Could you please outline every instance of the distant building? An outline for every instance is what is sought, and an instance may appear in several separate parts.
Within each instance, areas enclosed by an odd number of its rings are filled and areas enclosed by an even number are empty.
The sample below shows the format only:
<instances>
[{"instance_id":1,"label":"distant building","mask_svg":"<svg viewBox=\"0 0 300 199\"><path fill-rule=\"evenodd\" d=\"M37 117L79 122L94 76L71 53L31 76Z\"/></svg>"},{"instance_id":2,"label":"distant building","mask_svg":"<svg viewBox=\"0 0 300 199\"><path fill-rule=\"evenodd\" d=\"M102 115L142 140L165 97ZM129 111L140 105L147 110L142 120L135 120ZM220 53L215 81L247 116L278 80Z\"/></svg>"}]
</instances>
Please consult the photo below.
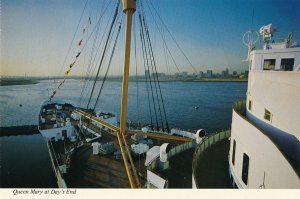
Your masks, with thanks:
<instances>
[{"instance_id":1,"label":"distant building","mask_svg":"<svg viewBox=\"0 0 300 199\"><path fill-rule=\"evenodd\" d=\"M198 75L199 78L204 78L205 77L204 72L200 71Z\"/></svg>"},{"instance_id":2,"label":"distant building","mask_svg":"<svg viewBox=\"0 0 300 199\"><path fill-rule=\"evenodd\" d=\"M182 72L181 75L183 77L187 77L188 75L188 73L186 72Z\"/></svg>"},{"instance_id":3,"label":"distant building","mask_svg":"<svg viewBox=\"0 0 300 199\"><path fill-rule=\"evenodd\" d=\"M236 77L237 75L237 71L233 71L233 76Z\"/></svg>"},{"instance_id":4,"label":"distant building","mask_svg":"<svg viewBox=\"0 0 300 199\"><path fill-rule=\"evenodd\" d=\"M164 73L157 73L157 76L160 77L165 77L167 75Z\"/></svg>"},{"instance_id":5,"label":"distant building","mask_svg":"<svg viewBox=\"0 0 300 199\"><path fill-rule=\"evenodd\" d=\"M212 70L207 70L206 76L207 78L211 78L213 75L213 74Z\"/></svg>"},{"instance_id":6,"label":"distant building","mask_svg":"<svg viewBox=\"0 0 300 199\"><path fill-rule=\"evenodd\" d=\"M221 76L222 77L229 77L229 72L228 67L226 70L222 71Z\"/></svg>"}]
</instances>

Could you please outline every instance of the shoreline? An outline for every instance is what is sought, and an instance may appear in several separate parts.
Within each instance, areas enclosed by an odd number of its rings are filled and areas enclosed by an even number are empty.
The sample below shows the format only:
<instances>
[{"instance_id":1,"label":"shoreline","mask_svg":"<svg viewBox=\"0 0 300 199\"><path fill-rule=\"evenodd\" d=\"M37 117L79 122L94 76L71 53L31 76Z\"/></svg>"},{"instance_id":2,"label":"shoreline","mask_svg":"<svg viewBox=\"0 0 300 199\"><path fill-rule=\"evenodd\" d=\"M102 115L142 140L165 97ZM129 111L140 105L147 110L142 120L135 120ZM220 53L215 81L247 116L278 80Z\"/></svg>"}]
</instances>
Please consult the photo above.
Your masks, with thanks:
<instances>
[{"instance_id":1,"label":"shoreline","mask_svg":"<svg viewBox=\"0 0 300 199\"><path fill-rule=\"evenodd\" d=\"M36 80L15 80L17 79L12 80L4 79L6 80L1 79L0 84L0 86L5 86L20 85L27 85L36 84L40 82Z\"/></svg>"},{"instance_id":2,"label":"shoreline","mask_svg":"<svg viewBox=\"0 0 300 199\"><path fill-rule=\"evenodd\" d=\"M12 136L25 135L29 135L38 134L39 133L38 126L36 125L23 125L21 126L16 126L4 127L0 127L0 137L7 136Z\"/></svg>"}]
</instances>

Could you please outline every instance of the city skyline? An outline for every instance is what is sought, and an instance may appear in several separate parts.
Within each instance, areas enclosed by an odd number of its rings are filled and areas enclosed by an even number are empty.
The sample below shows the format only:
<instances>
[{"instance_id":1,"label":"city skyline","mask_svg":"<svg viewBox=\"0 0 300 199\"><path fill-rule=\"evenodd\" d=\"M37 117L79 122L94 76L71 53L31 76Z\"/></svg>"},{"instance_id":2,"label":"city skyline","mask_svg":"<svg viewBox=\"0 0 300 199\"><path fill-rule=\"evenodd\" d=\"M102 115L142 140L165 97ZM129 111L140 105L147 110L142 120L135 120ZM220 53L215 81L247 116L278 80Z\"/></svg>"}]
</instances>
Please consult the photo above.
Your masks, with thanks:
<instances>
[{"instance_id":1,"label":"city skyline","mask_svg":"<svg viewBox=\"0 0 300 199\"><path fill-rule=\"evenodd\" d=\"M260 1L256 0L246 1L242 0L230 1L202 1L192 0L186 1L180 0L172 1L168 0L164 1L153 1L154 8L150 12L151 5L148 1L144 1L145 12L148 22L156 57L158 61L158 72L169 73L173 74L184 71L191 73L210 70L221 71L227 68L231 71L247 71L247 63L241 61L247 57L247 47L243 45L241 39L244 33L250 29L258 30L261 26L272 23L278 28L280 37L284 37L288 34L283 30L300 30L298 23L300 16L292 9L300 6L300 2L295 0L286 1L280 0L266 0ZM1 6L2 10L1 19L1 76L22 76L26 74L32 76L58 76L63 75L77 50L76 42L81 38L80 31L76 34L70 53L66 56L83 9L86 1L63 1L54 0L50 1L32 0L25 1L15 0L10 1L4 0ZM100 1L91 1L87 3L86 11L79 26L80 30L84 25L84 21L91 17L92 21L91 30L100 12L106 9L100 4L109 2L106 0ZM124 29L122 29L110 75L121 75L123 64ZM171 57L163 53L164 49L161 45L161 36L156 27L155 20L159 21L158 15L154 17L156 11L165 23L158 24L162 27L168 26L163 30L176 63L180 67L178 71L172 62ZM77 65L70 75L82 75L86 73L90 52L87 50L79 59ZM171 35L167 35L169 30L194 67L192 67L179 50L172 40ZM135 74L135 63L132 49L131 75ZM138 57L138 73L143 74L142 60ZM111 12L103 16L103 21L109 21ZM114 2L107 8L112 11L114 7ZM119 21L124 25L124 14Z\"/></svg>"}]
</instances>

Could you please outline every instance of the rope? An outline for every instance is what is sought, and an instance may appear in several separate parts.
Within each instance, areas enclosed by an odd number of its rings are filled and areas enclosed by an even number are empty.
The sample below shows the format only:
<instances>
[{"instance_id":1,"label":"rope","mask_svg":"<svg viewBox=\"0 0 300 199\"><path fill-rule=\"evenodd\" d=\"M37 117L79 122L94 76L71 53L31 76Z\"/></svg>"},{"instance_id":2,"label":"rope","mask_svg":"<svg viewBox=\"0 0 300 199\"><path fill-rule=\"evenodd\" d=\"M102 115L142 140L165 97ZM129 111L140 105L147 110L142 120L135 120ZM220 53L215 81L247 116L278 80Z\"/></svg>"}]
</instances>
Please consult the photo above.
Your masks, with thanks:
<instances>
[{"instance_id":1,"label":"rope","mask_svg":"<svg viewBox=\"0 0 300 199\"><path fill-rule=\"evenodd\" d=\"M66 55L60 70L59 73L59 74L61 73L64 66L65 66L66 60L70 52L71 48L73 45L73 43L75 39L76 34L79 28L79 26L83 16L85 10L88 2L90 0L86 0L83 11L82 12L78 23L75 31L71 42Z\"/></svg>"},{"instance_id":2,"label":"rope","mask_svg":"<svg viewBox=\"0 0 300 199\"><path fill-rule=\"evenodd\" d=\"M137 95L137 111L138 121L140 121L140 113L139 98L139 91L138 76L137 58L136 43L136 27L135 23L132 25L134 25L134 29L133 27L134 33L134 48L135 62L136 72L135 70L136 74L135 73L136 77L136 81ZM136 17L135 19L134 17L134 22L135 22Z\"/></svg>"},{"instance_id":3,"label":"rope","mask_svg":"<svg viewBox=\"0 0 300 199\"><path fill-rule=\"evenodd\" d=\"M167 131L169 132L169 127L167 118L165 109L164 102L161 90L159 79L158 77L156 64L155 62L153 50L149 33L149 31L145 22L145 18L143 18L144 24L146 31L146 33L148 41L149 47L151 54L153 62L154 70L155 68L154 74L154 78L156 77L157 82L158 86L158 89L160 93L160 97L162 102L162 106L164 114L164 118L166 122ZM159 98L158 100L158 95L157 93L157 98L159 106L160 115L161 117L161 121L162 119L163 121L160 107ZM164 128L163 122L162 120L162 125Z\"/></svg>"},{"instance_id":4,"label":"rope","mask_svg":"<svg viewBox=\"0 0 300 199\"><path fill-rule=\"evenodd\" d=\"M146 73L147 69L146 71L146 57L144 47L142 32L142 28L140 26L140 37L142 45L142 48L143 60L145 72L146 82L147 93L148 101L149 111L150 115L151 129L153 129L153 124L152 115L151 104L149 91L148 78L147 74Z\"/></svg>"},{"instance_id":5,"label":"rope","mask_svg":"<svg viewBox=\"0 0 300 199\"><path fill-rule=\"evenodd\" d=\"M148 29L145 22L144 18L144 16L142 20L143 22L144 29L146 36L148 48L148 51L151 63L152 74L154 77L154 82L156 98L157 98L158 108L160 116L162 127L163 129L164 127L163 119L162 115L160 101L158 95L157 86L157 82L155 77L157 74L157 73L154 69L155 66L154 55L153 55L151 43Z\"/></svg>"},{"instance_id":6,"label":"rope","mask_svg":"<svg viewBox=\"0 0 300 199\"><path fill-rule=\"evenodd\" d=\"M85 82L81 92L80 101L79 101L80 103L83 98L84 94L84 91L88 91L90 89L87 89L88 85L88 81L89 83L92 79L93 78L92 75L94 73L96 66L92 67L94 64L98 62L98 59L97 62L95 61L100 48L106 32L108 28L109 24L109 21L106 25L105 29L101 38L100 42L98 46L94 57L92 61L92 54L90 58L91 58L88 69L87 69ZM113 12L112 11L112 15L111 18L113 16ZM109 4L109 6L111 2L110 0ZM106 12L107 8L107 6L105 10ZM96 44L96 41L93 43ZM102 18L103 14L101 17ZM93 68L93 72L92 70ZM96 38L96 35L95 36Z\"/></svg>"},{"instance_id":7,"label":"rope","mask_svg":"<svg viewBox=\"0 0 300 199\"><path fill-rule=\"evenodd\" d=\"M143 24L142 21L141 16L139 13L140 24L141 28L140 26L143 48L144 48L146 61L147 69L145 73L147 79L147 75L148 75L150 83L148 84L150 84L152 100L154 108L155 117L156 121L156 129L158 130L159 128L157 115L156 110L156 106L154 98L153 91L152 82L150 73L149 62L146 46L146 44L144 36ZM148 74L147 72L148 70Z\"/></svg>"},{"instance_id":8,"label":"rope","mask_svg":"<svg viewBox=\"0 0 300 199\"><path fill-rule=\"evenodd\" d=\"M120 31L121 27L121 25L120 23L117 34L113 48L109 62L104 78L102 82L101 87L99 92L95 103L94 108L95 110L95 106L96 107L100 96L105 82L108 72L110 68L112 59L115 51L116 46Z\"/></svg>"},{"instance_id":9,"label":"rope","mask_svg":"<svg viewBox=\"0 0 300 199\"><path fill-rule=\"evenodd\" d=\"M197 73L197 71L191 62L182 49L174 37L169 30L159 14L156 9L153 5L151 1L150 2L150 3L153 8L153 9L162 23L165 27L167 31L176 45L180 51L184 56L186 60L187 60L194 71L195 72ZM151 10L148 4L147 5L151 13L152 14Z\"/></svg>"},{"instance_id":10,"label":"rope","mask_svg":"<svg viewBox=\"0 0 300 199\"><path fill-rule=\"evenodd\" d=\"M112 29L117 17L119 5L120 4L120 0L118 0L118 1L115 11L114 15L109 31L107 39L105 45L103 53L101 59L100 64L99 64L95 80L94 81L94 82L90 96L88 101L87 108L88 109L90 103L95 87L95 85L98 79L100 68L101 68L105 53L106 53L107 46L110 38Z\"/></svg>"}]
</instances>

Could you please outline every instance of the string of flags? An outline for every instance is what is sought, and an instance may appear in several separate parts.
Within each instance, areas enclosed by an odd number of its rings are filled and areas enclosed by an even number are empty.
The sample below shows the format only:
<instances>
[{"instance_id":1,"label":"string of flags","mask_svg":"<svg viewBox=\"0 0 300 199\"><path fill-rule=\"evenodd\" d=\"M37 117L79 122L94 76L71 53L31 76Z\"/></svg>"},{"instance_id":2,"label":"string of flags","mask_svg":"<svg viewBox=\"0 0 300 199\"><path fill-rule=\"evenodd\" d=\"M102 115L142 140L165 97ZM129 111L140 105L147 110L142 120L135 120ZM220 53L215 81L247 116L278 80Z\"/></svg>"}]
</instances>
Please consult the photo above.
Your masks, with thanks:
<instances>
[{"instance_id":1,"label":"string of flags","mask_svg":"<svg viewBox=\"0 0 300 199\"><path fill-rule=\"evenodd\" d=\"M58 86L57 89L53 90L53 91L50 97L49 96L49 100L50 102L55 95L56 95L57 91L58 90L59 90L61 86L65 83L67 77L71 71L71 70L74 66L77 60L81 54L81 51L83 47L82 48L83 42L84 41L82 37L78 43L78 45L79 51L75 57L74 61L70 64L68 70L66 70L65 74L64 72L64 77L62 81ZM84 35L87 31L90 25L92 24L91 17L89 17L88 20L87 24L83 27L82 32L83 36L81 37L85 36Z\"/></svg>"}]
</instances>

